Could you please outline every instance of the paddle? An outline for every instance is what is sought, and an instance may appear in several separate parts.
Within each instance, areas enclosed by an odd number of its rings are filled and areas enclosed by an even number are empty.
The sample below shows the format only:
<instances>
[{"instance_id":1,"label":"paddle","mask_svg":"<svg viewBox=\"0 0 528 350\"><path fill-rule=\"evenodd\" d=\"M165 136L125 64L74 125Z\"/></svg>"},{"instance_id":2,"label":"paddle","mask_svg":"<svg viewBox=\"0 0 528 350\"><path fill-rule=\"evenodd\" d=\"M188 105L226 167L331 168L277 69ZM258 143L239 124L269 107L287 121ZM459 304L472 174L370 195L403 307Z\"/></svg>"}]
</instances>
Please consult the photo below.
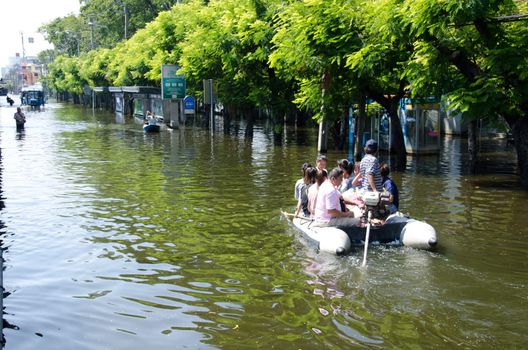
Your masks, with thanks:
<instances>
[{"instance_id":1,"label":"paddle","mask_svg":"<svg viewBox=\"0 0 528 350\"><path fill-rule=\"evenodd\" d=\"M281 214L285 216L286 217L298 218L302 220L311 221L313 221L313 219L308 218L291 213L286 213L288 212L281 211Z\"/></svg>"},{"instance_id":2,"label":"paddle","mask_svg":"<svg viewBox=\"0 0 528 350\"><path fill-rule=\"evenodd\" d=\"M362 267L365 267L366 265L367 254L369 239L371 223L371 212L370 210L368 211L367 228L365 242L364 253L362 265Z\"/></svg>"}]
</instances>

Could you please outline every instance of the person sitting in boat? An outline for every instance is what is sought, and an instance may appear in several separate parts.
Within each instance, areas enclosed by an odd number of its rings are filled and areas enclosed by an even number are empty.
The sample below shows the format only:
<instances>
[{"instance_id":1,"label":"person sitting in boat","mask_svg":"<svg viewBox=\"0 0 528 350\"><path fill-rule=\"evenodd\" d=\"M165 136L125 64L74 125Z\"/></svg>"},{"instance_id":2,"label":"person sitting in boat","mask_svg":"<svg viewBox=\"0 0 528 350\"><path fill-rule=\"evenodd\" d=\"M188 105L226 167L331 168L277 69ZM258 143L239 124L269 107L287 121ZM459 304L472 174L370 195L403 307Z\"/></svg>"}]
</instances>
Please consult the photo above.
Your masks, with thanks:
<instances>
[{"instance_id":1,"label":"person sitting in boat","mask_svg":"<svg viewBox=\"0 0 528 350\"><path fill-rule=\"evenodd\" d=\"M157 119L154 113L152 112L149 113L151 114L147 114L147 123L150 125L156 125L157 123Z\"/></svg>"},{"instance_id":2,"label":"person sitting in boat","mask_svg":"<svg viewBox=\"0 0 528 350\"><path fill-rule=\"evenodd\" d=\"M359 172L354 179L353 182L354 185L359 185L359 179L362 179L362 191L383 192L382 179L378 160L375 155L378 149L378 144L375 140L371 139L365 143L364 151L365 155L360 164Z\"/></svg>"},{"instance_id":3,"label":"person sitting in boat","mask_svg":"<svg viewBox=\"0 0 528 350\"><path fill-rule=\"evenodd\" d=\"M344 204L346 205L347 209L354 212L355 217L358 217L362 215L362 210L364 207L364 203L359 192L357 190L361 188L361 178L359 178L359 183L356 187L353 183L354 178L359 174L359 163L354 164L346 159L341 159L343 160L338 161L338 165L341 170L343 170L343 182L339 190L342 196Z\"/></svg>"},{"instance_id":4,"label":"person sitting in boat","mask_svg":"<svg viewBox=\"0 0 528 350\"><path fill-rule=\"evenodd\" d=\"M302 212L303 216L308 217L312 216L308 208L309 201L308 198L308 192L310 187L315 184L316 180L317 169L313 167L307 167L304 173L303 184L301 187L300 194L297 206L295 213L295 216L298 216Z\"/></svg>"},{"instance_id":5,"label":"person sitting in boat","mask_svg":"<svg viewBox=\"0 0 528 350\"><path fill-rule=\"evenodd\" d=\"M151 112L149 111L147 111L143 119L144 124L148 124L148 119L151 115Z\"/></svg>"},{"instance_id":6,"label":"person sitting in boat","mask_svg":"<svg viewBox=\"0 0 528 350\"><path fill-rule=\"evenodd\" d=\"M308 167L312 167L310 163L305 162L305 163L302 164L301 171L302 177L296 181L294 189L294 197L298 202L300 195L300 191L304 183L305 172Z\"/></svg>"},{"instance_id":7,"label":"person sitting in boat","mask_svg":"<svg viewBox=\"0 0 528 350\"><path fill-rule=\"evenodd\" d=\"M325 155L321 154L317 157L316 162L316 168L322 170L326 170L327 162L327 158Z\"/></svg>"},{"instance_id":8,"label":"person sitting in boat","mask_svg":"<svg viewBox=\"0 0 528 350\"><path fill-rule=\"evenodd\" d=\"M354 171L354 164L347 159L342 159L337 162L338 163L338 167L343 171L343 180L341 186L340 185L339 190L342 194L346 191L355 187L352 182L353 182L354 176L353 177Z\"/></svg>"},{"instance_id":9,"label":"person sitting in boat","mask_svg":"<svg viewBox=\"0 0 528 350\"><path fill-rule=\"evenodd\" d=\"M25 115L22 111L20 107L17 107L17 111L14 115L14 118L16 122L16 126L17 130L23 129L26 121L26 119Z\"/></svg>"},{"instance_id":10,"label":"person sitting in boat","mask_svg":"<svg viewBox=\"0 0 528 350\"><path fill-rule=\"evenodd\" d=\"M326 170L322 170L315 168L316 170L315 183L309 188L308 193L308 210L310 213L310 217L313 218L315 211L316 203L320 186L326 181L328 175Z\"/></svg>"},{"instance_id":11,"label":"person sitting in boat","mask_svg":"<svg viewBox=\"0 0 528 350\"><path fill-rule=\"evenodd\" d=\"M337 189L341 184L343 177L343 172L339 168L335 168L328 174L328 179L321 184L317 196L314 217L314 225L319 226L334 226L343 229L350 227L361 226L361 218L355 218L353 213L349 211L342 211L340 200L341 196Z\"/></svg>"},{"instance_id":12,"label":"person sitting in boat","mask_svg":"<svg viewBox=\"0 0 528 350\"><path fill-rule=\"evenodd\" d=\"M380 168L380 172L382 177L382 184L384 189L390 193L390 203L387 207L387 209L391 214L398 211L399 203L399 198L398 189L392 178L388 176L390 172L390 168L387 164L383 163Z\"/></svg>"}]
</instances>

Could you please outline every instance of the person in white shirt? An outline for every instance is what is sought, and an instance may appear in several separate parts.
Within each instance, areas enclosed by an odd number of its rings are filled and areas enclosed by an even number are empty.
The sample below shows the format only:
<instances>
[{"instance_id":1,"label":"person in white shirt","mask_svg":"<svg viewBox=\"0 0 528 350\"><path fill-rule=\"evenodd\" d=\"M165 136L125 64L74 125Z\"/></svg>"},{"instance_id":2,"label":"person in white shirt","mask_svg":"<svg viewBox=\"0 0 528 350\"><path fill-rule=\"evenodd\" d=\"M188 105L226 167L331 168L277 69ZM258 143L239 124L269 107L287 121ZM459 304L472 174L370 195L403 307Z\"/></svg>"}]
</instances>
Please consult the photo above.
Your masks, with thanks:
<instances>
[{"instance_id":1,"label":"person in white shirt","mask_svg":"<svg viewBox=\"0 0 528 350\"><path fill-rule=\"evenodd\" d=\"M343 174L342 170L338 168L334 168L329 174L327 180L321 184L318 193L315 207L314 220L314 225L319 226L334 226L340 228L344 228L361 225L361 219L353 217L353 212L347 211L342 211L341 206L341 193L336 189L340 186L343 179Z\"/></svg>"}]
</instances>

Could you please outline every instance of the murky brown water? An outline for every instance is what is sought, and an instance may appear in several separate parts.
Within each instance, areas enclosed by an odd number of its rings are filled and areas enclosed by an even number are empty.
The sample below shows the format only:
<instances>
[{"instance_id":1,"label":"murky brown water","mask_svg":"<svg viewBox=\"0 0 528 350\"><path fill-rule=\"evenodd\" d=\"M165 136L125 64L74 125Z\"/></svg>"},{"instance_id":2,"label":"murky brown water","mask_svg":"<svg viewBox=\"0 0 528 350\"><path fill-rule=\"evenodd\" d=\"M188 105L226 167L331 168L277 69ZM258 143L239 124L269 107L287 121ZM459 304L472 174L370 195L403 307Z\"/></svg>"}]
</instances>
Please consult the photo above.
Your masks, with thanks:
<instances>
[{"instance_id":1,"label":"murky brown water","mask_svg":"<svg viewBox=\"0 0 528 350\"><path fill-rule=\"evenodd\" d=\"M524 213L527 192L519 190L512 148L501 141L484 141L480 175L469 174L464 139L445 139L441 155L408 159L407 171L393 174L401 193L401 209L432 224L439 232L440 246L437 252L381 247L369 249L368 269L360 269L361 252L340 258L315 252L279 214L279 208L293 210L293 187L302 162L316 157L316 130L287 128L279 144L264 125L255 125L252 138L247 138L244 123L230 134L211 133L198 127L163 132L158 135L145 135L136 120L117 120L113 115L52 103L40 112L29 112L26 132L17 135L12 117L15 108L0 107L0 147L2 151L2 186L5 208L0 213L5 262L4 281L7 296L4 301L6 349L68 349L397 349L484 349L523 348L528 344L527 243L528 228ZM347 154L330 152L330 164Z\"/></svg>"}]
</instances>

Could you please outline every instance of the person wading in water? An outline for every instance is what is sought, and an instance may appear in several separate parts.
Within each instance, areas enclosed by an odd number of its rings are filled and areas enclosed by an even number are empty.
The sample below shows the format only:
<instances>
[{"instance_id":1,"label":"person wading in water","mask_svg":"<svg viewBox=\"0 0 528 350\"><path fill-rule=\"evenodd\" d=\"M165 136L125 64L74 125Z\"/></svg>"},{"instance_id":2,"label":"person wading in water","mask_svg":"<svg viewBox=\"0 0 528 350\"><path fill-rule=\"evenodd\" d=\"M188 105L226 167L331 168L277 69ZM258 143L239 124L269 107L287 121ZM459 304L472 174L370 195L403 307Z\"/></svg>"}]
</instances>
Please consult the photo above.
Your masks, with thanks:
<instances>
[{"instance_id":1,"label":"person wading in water","mask_svg":"<svg viewBox=\"0 0 528 350\"><path fill-rule=\"evenodd\" d=\"M24 126L26 121L25 114L22 112L20 107L17 107L17 112L14 114L14 118L16 122L16 125L17 131L24 129Z\"/></svg>"}]
</instances>

